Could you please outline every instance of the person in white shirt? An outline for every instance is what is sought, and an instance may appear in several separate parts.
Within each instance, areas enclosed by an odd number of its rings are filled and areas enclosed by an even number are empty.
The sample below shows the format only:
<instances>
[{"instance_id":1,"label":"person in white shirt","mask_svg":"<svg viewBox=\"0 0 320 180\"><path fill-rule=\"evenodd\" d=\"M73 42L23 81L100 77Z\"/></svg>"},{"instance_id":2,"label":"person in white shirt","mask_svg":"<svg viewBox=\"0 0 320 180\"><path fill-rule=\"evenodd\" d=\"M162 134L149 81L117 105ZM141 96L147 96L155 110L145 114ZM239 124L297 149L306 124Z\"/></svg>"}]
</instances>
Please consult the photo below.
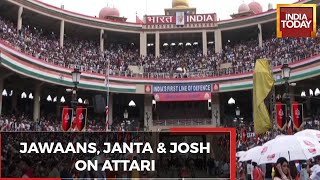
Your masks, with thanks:
<instances>
[{"instance_id":1,"label":"person in white shirt","mask_svg":"<svg viewBox=\"0 0 320 180\"><path fill-rule=\"evenodd\" d=\"M253 169L253 167L250 160L249 162L248 160L247 165L247 172L246 170L247 174L247 180L252 180L253 179L252 175Z\"/></svg>"},{"instance_id":2,"label":"person in white shirt","mask_svg":"<svg viewBox=\"0 0 320 180\"><path fill-rule=\"evenodd\" d=\"M317 159L317 164L316 164L310 168L311 174L310 179L313 180L320 180L320 157L315 158Z\"/></svg>"}]
</instances>

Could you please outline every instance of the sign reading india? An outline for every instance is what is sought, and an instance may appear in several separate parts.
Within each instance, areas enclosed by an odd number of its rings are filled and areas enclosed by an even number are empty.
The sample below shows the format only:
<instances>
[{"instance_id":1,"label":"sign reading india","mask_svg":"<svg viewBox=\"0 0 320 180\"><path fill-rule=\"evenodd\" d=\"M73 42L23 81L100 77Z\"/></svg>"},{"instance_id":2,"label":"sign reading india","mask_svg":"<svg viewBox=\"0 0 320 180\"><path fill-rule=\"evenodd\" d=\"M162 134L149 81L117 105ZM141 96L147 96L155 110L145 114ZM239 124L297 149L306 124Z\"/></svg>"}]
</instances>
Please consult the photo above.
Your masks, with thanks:
<instances>
[{"instance_id":1,"label":"sign reading india","mask_svg":"<svg viewBox=\"0 0 320 180\"><path fill-rule=\"evenodd\" d=\"M191 23L197 23L212 22L216 22L217 20L216 14L215 13L213 14L195 14L185 15L184 18L185 18L184 20L186 24ZM177 19L176 16L146 16L146 24L176 24Z\"/></svg>"},{"instance_id":2,"label":"sign reading india","mask_svg":"<svg viewBox=\"0 0 320 180\"><path fill-rule=\"evenodd\" d=\"M157 84L153 85L153 93L177 93L194 92L211 92L212 90L212 86L211 84L203 83L201 84Z\"/></svg>"},{"instance_id":3,"label":"sign reading india","mask_svg":"<svg viewBox=\"0 0 320 180\"><path fill-rule=\"evenodd\" d=\"M278 4L277 7L277 36L278 38L287 37L311 37L315 38L317 33L316 28L316 4Z\"/></svg>"}]
</instances>

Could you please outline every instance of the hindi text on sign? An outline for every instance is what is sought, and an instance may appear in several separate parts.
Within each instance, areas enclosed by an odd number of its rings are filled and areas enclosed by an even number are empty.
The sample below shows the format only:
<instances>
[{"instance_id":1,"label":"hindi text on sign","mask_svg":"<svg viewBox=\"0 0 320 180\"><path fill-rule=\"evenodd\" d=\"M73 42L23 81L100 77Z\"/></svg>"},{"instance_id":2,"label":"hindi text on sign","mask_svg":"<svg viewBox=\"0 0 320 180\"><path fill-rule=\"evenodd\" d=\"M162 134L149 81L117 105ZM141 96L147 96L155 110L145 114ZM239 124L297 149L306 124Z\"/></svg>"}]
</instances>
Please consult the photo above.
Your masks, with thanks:
<instances>
[{"instance_id":1,"label":"hindi text on sign","mask_svg":"<svg viewBox=\"0 0 320 180\"><path fill-rule=\"evenodd\" d=\"M197 23L212 22L216 22L216 14L197 14L195 15L186 15L185 18L185 22L188 23ZM176 17L174 16L147 16L146 19L146 24L175 24L176 22Z\"/></svg>"}]
</instances>

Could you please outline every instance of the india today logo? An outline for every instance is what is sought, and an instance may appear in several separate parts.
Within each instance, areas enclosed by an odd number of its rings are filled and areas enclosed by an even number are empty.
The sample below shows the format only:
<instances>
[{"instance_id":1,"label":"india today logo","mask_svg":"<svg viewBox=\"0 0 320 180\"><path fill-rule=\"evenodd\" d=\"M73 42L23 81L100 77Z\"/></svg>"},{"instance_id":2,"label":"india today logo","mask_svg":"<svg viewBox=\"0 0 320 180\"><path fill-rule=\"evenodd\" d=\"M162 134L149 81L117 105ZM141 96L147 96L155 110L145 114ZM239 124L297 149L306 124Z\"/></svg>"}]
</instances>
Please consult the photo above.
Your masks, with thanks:
<instances>
[{"instance_id":1,"label":"india today logo","mask_svg":"<svg viewBox=\"0 0 320 180\"><path fill-rule=\"evenodd\" d=\"M289 37L310 37L315 38L316 36L316 4L278 4L277 7L277 36L278 38Z\"/></svg>"}]
</instances>

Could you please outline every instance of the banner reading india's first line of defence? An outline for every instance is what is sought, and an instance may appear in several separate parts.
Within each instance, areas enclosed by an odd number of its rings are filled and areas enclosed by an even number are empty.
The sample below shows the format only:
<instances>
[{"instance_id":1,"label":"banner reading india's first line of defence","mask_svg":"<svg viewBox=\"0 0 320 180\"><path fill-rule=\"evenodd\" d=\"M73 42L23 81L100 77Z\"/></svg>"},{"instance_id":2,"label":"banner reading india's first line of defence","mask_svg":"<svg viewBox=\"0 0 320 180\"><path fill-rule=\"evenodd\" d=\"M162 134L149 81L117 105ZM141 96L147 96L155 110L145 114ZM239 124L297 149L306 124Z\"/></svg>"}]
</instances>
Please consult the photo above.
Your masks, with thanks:
<instances>
[{"instance_id":1,"label":"banner reading india's first line of defence","mask_svg":"<svg viewBox=\"0 0 320 180\"><path fill-rule=\"evenodd\" d=\"M206 83L202 83L200 84L157 84L153 85L153 93L179 93L196 92L212 92L212 84Z\"/></svg>"},{"instance_id":2,"label":"banner reading india's first line of defence","mask_svg":"<svg viewBox=\"0 0 320 180\"><path fill-rule=\"evenodd\" d=\"M199 83L195 84L157 84L153 85L153 93L156 101L202 101L211 99L211 94L213 85L209 83Z\"/></svg>"}]
</instances>

